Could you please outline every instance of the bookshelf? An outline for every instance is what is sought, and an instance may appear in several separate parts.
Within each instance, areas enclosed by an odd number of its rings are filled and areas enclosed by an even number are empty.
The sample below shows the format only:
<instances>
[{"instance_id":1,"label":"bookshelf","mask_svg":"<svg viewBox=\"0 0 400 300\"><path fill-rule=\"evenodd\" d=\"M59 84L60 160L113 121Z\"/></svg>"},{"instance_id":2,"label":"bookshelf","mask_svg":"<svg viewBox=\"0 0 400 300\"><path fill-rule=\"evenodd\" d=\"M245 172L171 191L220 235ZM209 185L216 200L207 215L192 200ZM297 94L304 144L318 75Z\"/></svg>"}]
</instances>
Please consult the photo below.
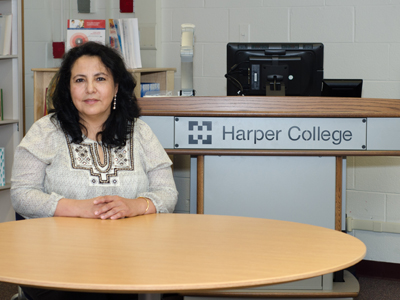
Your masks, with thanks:
<instances>
[{"instance_id":1,"label":"bookshelf","mask_svg":"<svg viewBox=\"0 0 400 300\"><path fill-rule=\"evenodd\" d=\"M140 69L134 69L130 70L134 77L137 83L134 93L138 99L140 96L140 83L145 82L160 83L160 91L174 91L174 74L177 70L174 68L142 68ZM34 119L35 121L39 119L43 116L44 112L44 105L46 90L51 80L56 73L58 69L56 68L36 68L32 70L34 74Z\"/></svg>"},{"instance_id":2,"label":"bookshelf","mask_svg":"<svg viewBox=\"0 0 400 300\"><path fill-rule=\"evenodd\" d=\"M14 154L15 149L21 140L23 135L23 114L22 95L23 65L22 30L22 12L23 0L0 0L0 14L12 14L12 50L11 55L0 55L0 87L3 91L3 121L0 117L0 147L5 147L5 164L6 186L0 186L0 222L10 221L14 219L14 212L12 208L10 196L10 188L11 172Z\"/></svg>"}]
</instances>

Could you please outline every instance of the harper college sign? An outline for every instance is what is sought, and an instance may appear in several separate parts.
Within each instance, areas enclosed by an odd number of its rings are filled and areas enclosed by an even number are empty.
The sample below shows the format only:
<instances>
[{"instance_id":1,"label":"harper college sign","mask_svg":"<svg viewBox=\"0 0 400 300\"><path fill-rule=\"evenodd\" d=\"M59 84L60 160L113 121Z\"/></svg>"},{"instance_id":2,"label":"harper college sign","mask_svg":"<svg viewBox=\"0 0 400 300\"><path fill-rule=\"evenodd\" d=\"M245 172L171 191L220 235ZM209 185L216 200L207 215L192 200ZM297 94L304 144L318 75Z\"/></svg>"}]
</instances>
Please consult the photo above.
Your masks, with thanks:
<instances>
[{"instance_id":1,"label":"harper college sign","mask_svg":"<svg viewBox=\"0 0 400 300\"><path fill-rule=\"evenodd\" d=\"M330 150L366 150L366 119L360 118L247 118L195 117L175 117L175 149L194 149L198 148L219 149L286 149L307 150L311 149Z\"/></svg>"}]
</instances>

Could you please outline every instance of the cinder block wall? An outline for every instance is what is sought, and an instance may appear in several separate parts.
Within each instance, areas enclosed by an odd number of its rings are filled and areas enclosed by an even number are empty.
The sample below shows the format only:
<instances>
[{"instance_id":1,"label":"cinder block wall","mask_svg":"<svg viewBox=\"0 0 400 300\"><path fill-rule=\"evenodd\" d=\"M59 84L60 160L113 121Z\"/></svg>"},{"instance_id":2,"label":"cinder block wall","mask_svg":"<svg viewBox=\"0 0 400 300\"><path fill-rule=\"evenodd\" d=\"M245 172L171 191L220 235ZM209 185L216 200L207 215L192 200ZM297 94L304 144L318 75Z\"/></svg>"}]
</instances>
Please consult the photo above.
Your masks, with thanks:
<instances>
[{"instance_id":1,"label":"cinder block wall","mask_svg":"<svg viewBox=\"0 0 400 300\"><path fill-rule=\"evenodd\" d=\"M325 46L324 78L360 78L364 80L363 97L380 98L400 98L400 0L135 0L135 14L119 14L119 0L97 0L95 14L77 14L75 0L25 0L25 71L26 123L28 129L33 121L33 77L32 68L57 67L60 61L52 58L51 42L62 40L61 8L63 4L64 18L82 18L93 19L100 18L137 17L140 24L156 24L156 40L157 50L143 50L142 55L143 67L177 67L175 91L180 90L180 26L184 23L195 23L194 87L198 96L217 96L226 94L226 43L240 41L239 29L241 25L249 26L249 42L323 42ZM348 157L347 178L347 214L353 218L392 222L400 222L400 157ZM400 263L400 235L356 230L353 234L365 242L368 248L366 259ZM175 178L180 191L179 211L187 212L189 197L189 183L188 158L175 162Z\"/></svg>"},{"instance_id":2,"label":"cinder block wall","mask_svg":"<svg viewBox=\"0 0 400 300\"><path fill-rule=\"evenodd\" d=\"M324 78L364 79L363 97L378 98L400 98L400 0L194 0L190 1L176 0L162 0L162 65L177 67L176 80L176 90L180 89L180 25L184 23L195 23L194 86L197 95L210 96L226 94L226 43L240 41L239 29L242 24L250 26L249 42L324 42ZM347 216L359 219L400 222L400 157L348 157L347 178ZM400 238L399 234L378 233L361 230L350 232L367 244L368 251L366 259L380 261L400 263Z\"/></svg>"}]
</instances>

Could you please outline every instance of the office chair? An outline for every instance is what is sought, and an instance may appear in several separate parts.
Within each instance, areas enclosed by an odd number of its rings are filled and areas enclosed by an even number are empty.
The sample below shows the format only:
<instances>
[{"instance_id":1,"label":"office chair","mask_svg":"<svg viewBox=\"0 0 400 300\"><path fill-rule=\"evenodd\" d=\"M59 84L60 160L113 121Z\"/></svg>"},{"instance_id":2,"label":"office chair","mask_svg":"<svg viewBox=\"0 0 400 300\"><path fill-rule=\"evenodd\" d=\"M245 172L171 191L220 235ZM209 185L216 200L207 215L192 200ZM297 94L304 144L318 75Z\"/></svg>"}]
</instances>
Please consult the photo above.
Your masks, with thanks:
<instances>
[{"instance_id":1,"label":"office chair","mask_svg":"<svg viewBox=\"0 0 400 300\"><path fill-rule=\"evenodd\" d=\"M11 300L32 300L26 296L23 292L20 286L18 286L18 293L12 296Z\"/></svg>"},{"instance_id":2,"label":"office chair","mask_svg":"<svg viewBox=\"0 0 400 300\"><path fill-rule=\"evenodd\" d=\"M25 218L19 214L20 213L15 212L15 217L16 221L23 220L25 220Z\"/></svg>"},{"instance_id":3,"label":"office chair","mask_svg":"<svg viewBox=\"0 0 400 300\"><path fill-rule=\"evenodd\" d=\"M18 293L12 296L11 300L31 300L30 298L25 295L20 286L18 286ZM25 218L19 214L17 213L15 213L15 217L16 221L23 220L25 220Z\"/></svg>"}]
</instances>

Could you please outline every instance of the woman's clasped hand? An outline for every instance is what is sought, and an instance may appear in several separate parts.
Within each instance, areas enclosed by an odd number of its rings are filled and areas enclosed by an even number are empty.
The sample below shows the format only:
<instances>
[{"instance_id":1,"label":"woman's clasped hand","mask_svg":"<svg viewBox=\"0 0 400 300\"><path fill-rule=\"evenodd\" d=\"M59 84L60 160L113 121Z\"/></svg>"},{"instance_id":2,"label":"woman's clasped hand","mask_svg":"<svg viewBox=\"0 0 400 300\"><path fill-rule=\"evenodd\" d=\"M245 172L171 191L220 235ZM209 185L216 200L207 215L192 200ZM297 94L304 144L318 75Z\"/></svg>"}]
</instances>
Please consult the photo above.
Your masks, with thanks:
<instances>
[{"instance_id":1,"label":"woman's clasped hand","mask_svg":"<svg viewBox=\"0 0 400 300\"><path fill-rule=\"evenodd\" d=\"M109 195L105 196L99 196L92 199L81 200L65 199L71 203L67 204L70 207L76 206L76 215L79 217L88 218L115 219L137 216L148 212L150 213L154 213L154 206L150 210L150 202L144 198L138 198L137 201L131 199L127 199L116 195L112 196Z\"/></svg>"}]
</instances>

